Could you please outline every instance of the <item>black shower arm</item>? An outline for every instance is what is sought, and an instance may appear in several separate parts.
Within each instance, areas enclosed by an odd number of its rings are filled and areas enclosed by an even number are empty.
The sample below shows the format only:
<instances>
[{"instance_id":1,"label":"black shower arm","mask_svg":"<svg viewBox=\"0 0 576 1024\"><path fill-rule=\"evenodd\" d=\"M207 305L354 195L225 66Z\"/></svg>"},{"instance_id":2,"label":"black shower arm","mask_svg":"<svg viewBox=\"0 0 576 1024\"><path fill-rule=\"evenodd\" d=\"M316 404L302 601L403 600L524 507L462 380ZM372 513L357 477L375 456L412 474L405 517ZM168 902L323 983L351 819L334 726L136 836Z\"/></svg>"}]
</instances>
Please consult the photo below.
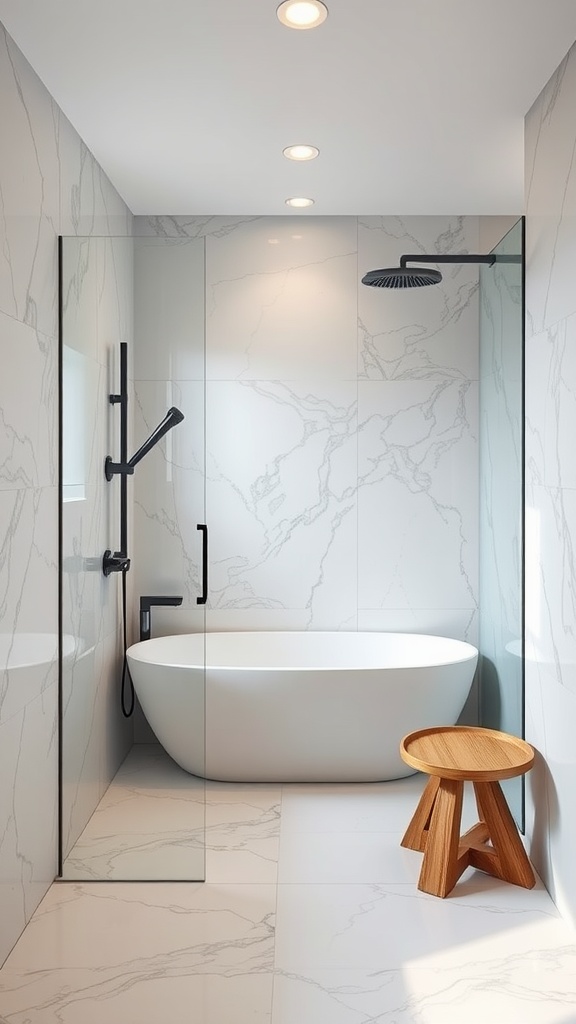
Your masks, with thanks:
<instances>
[{"instance_id":1,"label":"black shower arm","mask_svg":"<svg viewBox=\"0 0 576 1024\"><path fill-rule=\"evenodd\" d=\"M442 254L424 255L419 254L415 255L402 255L400 261L400 267L405 269L408 261L412 263L424 263L485 264L491 266L497 261L503 261L501 257L494 254L485 255L485 254ZM506 262L518 262L520 258L514 257L505 259Z\"/></svg>"},{"instance_id":2,"label":"black shower arm","mask_svg":"<svg viewBox=\"0 0 576 1024\"><path fill-rule=\"evenodd\" d=\"M113 462L111 456L107 456L105 462L105 472L106 478L109 482L115 474L119 474L123 477L133 474L135 467L142 459L172 427L184 419L184 415L177 409L172 407L167 413L163 421L158 425L150 436L141 446L129 461L125 455L121 455L121 462L117 463ZM118 400L118 396L110 396L110 400Z\"/></svg>"}]
</instances>

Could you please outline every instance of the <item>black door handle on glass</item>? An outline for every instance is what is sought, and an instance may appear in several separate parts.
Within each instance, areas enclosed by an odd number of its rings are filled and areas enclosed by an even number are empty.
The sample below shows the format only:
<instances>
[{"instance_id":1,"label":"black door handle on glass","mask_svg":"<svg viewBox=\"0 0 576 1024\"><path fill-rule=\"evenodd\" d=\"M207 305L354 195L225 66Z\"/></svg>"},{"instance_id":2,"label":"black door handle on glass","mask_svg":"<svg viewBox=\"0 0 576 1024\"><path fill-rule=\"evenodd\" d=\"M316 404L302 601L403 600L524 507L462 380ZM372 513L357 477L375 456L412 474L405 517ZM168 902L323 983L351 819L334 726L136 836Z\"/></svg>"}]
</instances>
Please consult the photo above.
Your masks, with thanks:
<instances>
[{"instance_id":1,"label":"black door handle on glass","mask_svg":"<svg viewBox=\"0 0 576 1024\"><path fill-rule=\"evenodd\" d=\"M202 596L197 598L197 604L200 605L206 604L208 592L208 529L206 524L198 524L196 529L202 531Z\"/></svg>"}]
</instances>

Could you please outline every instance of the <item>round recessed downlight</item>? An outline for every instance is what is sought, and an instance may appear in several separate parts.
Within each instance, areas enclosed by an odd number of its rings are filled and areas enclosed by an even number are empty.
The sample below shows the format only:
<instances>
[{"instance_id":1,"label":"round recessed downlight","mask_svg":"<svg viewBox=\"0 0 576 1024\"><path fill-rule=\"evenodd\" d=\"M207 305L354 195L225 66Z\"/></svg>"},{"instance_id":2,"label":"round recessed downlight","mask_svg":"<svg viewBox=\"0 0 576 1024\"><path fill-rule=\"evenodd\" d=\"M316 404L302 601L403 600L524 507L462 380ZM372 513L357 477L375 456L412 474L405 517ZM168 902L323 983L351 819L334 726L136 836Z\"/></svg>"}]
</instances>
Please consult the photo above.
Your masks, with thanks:
<instances>
[{"instance_id":1,"label":"round recessed downlight","mask_svg":"<svg viewBox=\"0 0 576 1024\"><path fill-rule=\"evenodd\" d=\"M303 30L316 27L326 20L328 13L326 6L319 0L284 0L277 9L277 15L282 24L293 29Z\"/></svg>"},{"instance_id":2,"label":"round recessed downlight","mask_svg":"<svg viewBox=\"0 0 576 1024\"><path fill-rule=\"evenodd\" d=\"M301 197L293 197L285 200L286 205L293 207L300 208L308 207L314 204L314 200L309 198Z\"/></svg>"},{"instance_id":3,"label":"round recessed downlight","mask_svg":"<svg viewBox=\"0 0 576 1024\"><path fill-rule=\"evenodd\" d=\"M304 144L299 144L286 147L283 151L283 155L288 159L296 161L306 161L314 159L319 155L319 149L313 146Z\"/></svg>"}]
</instances>

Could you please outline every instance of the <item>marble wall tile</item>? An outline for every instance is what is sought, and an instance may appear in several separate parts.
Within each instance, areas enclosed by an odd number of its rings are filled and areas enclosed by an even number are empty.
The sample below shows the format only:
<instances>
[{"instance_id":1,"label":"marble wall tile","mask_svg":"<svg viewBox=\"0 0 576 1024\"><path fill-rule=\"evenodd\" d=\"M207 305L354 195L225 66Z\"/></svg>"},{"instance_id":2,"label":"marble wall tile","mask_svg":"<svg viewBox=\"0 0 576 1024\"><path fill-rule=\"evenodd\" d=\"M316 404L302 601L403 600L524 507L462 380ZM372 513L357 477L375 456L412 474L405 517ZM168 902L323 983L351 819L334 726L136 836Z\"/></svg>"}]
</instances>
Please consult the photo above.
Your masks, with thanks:
<instances>
[{"instance_id":1,"label":"marble wall tile","mask_svg":"<svg viewBox=\"0 0 576 1024\"><path fill-rule=\"evenodd\" d=\"M576 490L536 487L528 490L526 513L527 526L526 547L526 639L532 655L538 662L553 672L559 683L576 695L576 569L574 551L574 539L576 535Z\"/></svg>"},{"instance_id":2,"label":"marble wall tile","mask_svg":"<svg viewBox=\"0 0 576 1024\"><path fill-rule=\"evenodd\" d=\"M3 364L0 379L0 490L57 486L57 347L54 339L43 335L34 328L0 312L0 346Z\"/></svg>"},{"instance_id":3,"label":"marble wall tile","mask_svg":"<svg viewBox=\"0 0 576 1024\"><path fill-rule=\"evenodd\" d=\"M4 960L54 878L57 836L57 684L54 679L52 685L0 726L0 806L2 810L2 827L0 831L0 901L2 908L0 919L0 963Z\"/></svg>"},{"instance_id":4,"label":"marble wall tile","mask_svg":"<svg viewBox=\"0 0 576 1024\"><path fill-rule=\"evenodd\" d=\"M192 238L201 238L211 235L222 238L245 225L262 219L257 216L191 216L134 216L134 236L139 237Z\"/></svg>"},{"instance_id":5,"label":"marble wall tile","mask_svg":"<svg viewBox=\"0 0 576 1024\"><path fill-rule=\"evenodd\" d=\"M447 376L456 379L477 378L478 371L478 266L452 264L442 267L443 282L433 288L389 292L385 289L360 287L358 293L358 329L359 333L358 372L361 378L380 380L433 379ZM358 279L371 269L398 266L402 255L476 252L478 245L478 219L471 217L361 217L358 222Z\"/></svg>"},{"instance_id":6,"label":"marble wall tile","mask_svg":"<svg viewBox=\"0 0 576 1024\"><path fill-rule=\"evenodd\" d=\"M211 529L210 608L307 609L310 626L316 623L316 612L326 620L328 609L335 625L349 619L356 609L356 383L316 381L294 384L274 381L247 383L210 382L207 387L207 516Z\"/></svg>"},{"instance_id":7,"label":"marble wall tile","mask_svg":"<svg viewBox=\"0 0 576 1024\"><path fill-rule=\"evenodd\" d=\"M140 313L136 349L137 430L145 434L173 400L187 414L170 441L179 457L152 453L136 478L136 539L139 556L137 590L183 593L184 608L167 618L181 630L198 619L194 605L199 589L199 545L195 522L210 523L209 629L357 629L360 611L401 615L405 628L423 628L419 624L460 615L456 631L469 633L476 614L478 278L476 268L449 267L441 294L416 311L406 305L406 297L377 295L359 285L359 262L376 265L386 247L390 264L404 251L463 251L477 248L478 218L137 218L135 229L147 242L137 246L136 295L159 289L161 303L171 297L167 349L157 346L163 320L149 332ZM206 240L206 511L200 509L202 447L201 396L193 391L190 380L199 367L183 354L197 311L181 293L180 280L195 274L181 247L189 238ZM392 531L408 529L400 557L387 567L372 554L381 544L380 491ZM422 571L422 537L432 531L443 584L442 593ZM389 362L368 363L364 344L367 328L395 348ZM358 427L356 405L359 391L367 410ZM384 598L389 569L397 583ZM163 261L171 273L162 285ZM445 573L446 560L454 564L454 574ZM381 414L381 398L392 411ZM359 495L364 519L358 520ZM392 312L392 297L401 304Z\"/></svg>"},{"instance_id":8,"label":"marble wall tile","mask_svg":"<svg viewBox=\"0 0 576 1024\"><path fill-rule=\"evenodd\" d=\"M101 240L97 238L83 237L81 238L64 238L62 248L62 307L64 344L91 360L98 361L98 278L97 251Z\"/></svg>"},{"instance_id":9,"label":"marble wall tile","mask_svg":"<svg viewBox=\"0 0 576 1024\"><path fill-rule=\"evenodd\" d=\"M99 241L97 253L98 288L97 295L98 362L113 371L111 385L117 388L119 381L119 341L132 342L134 330L134 243L132 238L104 238ZM131 358L133 354L129 345Z\"/></svg>"},{"instance_id":10,"label":"marble wall tile","mask_svg":"<svg viewBox=\"0 0 576 1024\"><path fill-rule=\"evenodd\" d=\"M526 404L527 460L526 469L528 482L552 488L576 488L576 468L572 454L572 433L576 417L576 315L571 315L551 326L548 330L527 338L526 347Z\"/></svg>"},{"instance_id":11,"label":"marble wall tile","mask_svg":"<svg viewBox=\"0 0 576 1024\"><path fill-rule=\"evenodd\" d=\"M538 751L535 765L527 779L527 796L530 825L531 855L561 913L572 923L575 919L576 891L573 868L573 852L576 839L574 817L569 811L573 802L575 763L573 736L573 724L576 711L576 697L549 667L530 656L526 663L527 685L527 701L530 712L526 725L531 728L531 739ZM541 706L534 714L534 704Z\"/></svg>"},{"instance_id":12,"label":"marble wall tile","mask_svg":"<svg viewBox=\"0 0 576 1024\"><path fill-rule=\"evenodd\" d=\"M574 770L569 735L574 719L576 648L576 607L573 548L576 531L576 514L572 444L576 424L573 357L575 299L573 270L576 241L576 169L573 158L576 135L573 112L576 95L576 48L572 48L537 100L526 119L527 244L526 443L527 490L526 509L526 736L540 753L527 786L527 845L545 882L565 916L576 922L576 893L570 861L574 840L571 830Z\"/></svg>"},{"instance_id":13,"label":"marble wall tile","mask_svg":"<svg viewBox=\"0 0 576 1024\"><path fill-rule=\"evenodd\" d=\"M110 404L109 395L119 391L119 341L131 341L133 328L133 244L131 238L65 238L63 243L65 303L63 313L63 469L64 499L63 510L62 616L64 632L74 638L76 654L63 669L63 831L66 850L77 839L126 753L132 734L132 723L125 722L120 711L118 690L121 670L120 633L120 577L115 574L105 578L101 570L103 552L120 548L120 488L117 476L109 483L103 474L106 455L119 459L119 408ZM117 697L108 699L111 686Z\"/></svg>"},{"instance_id":14,"label":"marble wall tile","mask_svg":"<svg viewBox=\"0 0 576 1024\"><path fill-rule=\"evenodd\" d=\"M131 236L134 218L121 197L111 183L94 157L61 110L57 108L58 148L60 163L59 197L60 207L60 220L59 231L61 235L96 236Z\"/></svg>"},{"instance_id":15,"label":"marble wall tile","mask_svg":"<svg viewBox=\"0 0 576 1024\"><path fill-rule=\"evenodd\" d=\"M180 238L172 239L148 237L135 240L135 327L137 342L135 373L137 380L204 380L205 346L204 316L205 302L204 275L205 244L202 238Z\"/></svg>"},{"instance_id":16,"label":"marble wall tile","mask_svg":"<svg viewBox=\"0 0 576 1024\"><path fill-rule=\"evenodd\" d=\"M0 506L0 608L1 632L6 635L49 634L56 638L58 632L57 567L58 563L57 548L58 533L57 522L57 488L27 489L4 492ZM13 675L9 671L2 675L0 720L12 715L50 683L53 678L55 655L41 672L35 664L27 679L23 670Z\"/></svg>"},{"instance_id":17,"label":"marble wall tile","mask_svg":"<svg viewBox=\"0 0 576 1024\"><path fill-rule=\"evenodd\" d=\"M121 672L122 665L120 636L115 631L97 645L79 653L64 663L62 680L63 722L62 742L63 852L65 857L77 839L128 751L132 741L132 723L124 719L120 712Z\"/></svg>"},{"instance_id":18,"label":"marble wall tile","mask_svg":"<svg viewBox=\"0 0 576 1024\"><path fill-rule=\"evenodd\" d=\"M367 631L410 632L449 637L466 641L476 646L478 642L478 625L479 615L477 607L458 609L427 608L372 609L360 609L358 613L358 629Z\"/></svg>"},{"instance_id":19,"label":"marble wall tile","mask_svg":"<svg viewBox=\"0 0 576 1024\"><path fill-rule=\"evenodd\" d=\"M1 680L2 780L17 796L0 800L2 885L7 879L11 894L3 904L11 908L1 919L0 959L13 944L57 870L55 837L57 806L55 723L57 659L51 643L57 635L58 586L57 391L58 341L58 234L96 232L130 234L132 215L10 38L0 25L0 230L3 238L0 256L0 335L4 361L0 387L0 567L0 628L11 665ZM116 316L123 334L130 331L130 294L124 308L118 303L119 288L110 289L110 254L118 271L122 261L116 247L97 268L90 246L83 247L76 272L67 279L67 300L81 300L73 333L74 353L94 362L88 369L85 411L93 411L82 441L87 484L100 477L102 458L111 441L108 406L96 396L105 393L110 366L106 325ZM68 573L80 573L80 563L102 553L104 516L84 515L69 551ZM89 602L93 621L87 643L116 633L116 604L106 604L95 585ZM66 619L71 631L64 636L64 665L78 656L77 622L82 616L79 608L67 610ZM18 652L28 635L44 635L35 641L36 660L23 667ZM14 807L19 835L32 828L35 836L23 846L12 842ZM83 586L73 585L67 595L86 609ZM131 285L131 267L125 258L116 280ZM114 734L114 724L100 719L101 736ZM111 679L113 665L101 658L102 671ZM17 743L13 742L19 721L23 723ZM51 701L50 711L38 712ZM87 284L96 289L88 297Z\"/></svg>"},{"instance_id":20,"label":"marble wall tile","mask_svg":"<svg viewBox=\"0 0 576 1024\"><path fill-rule=\"evenodd\" d=\"M0 219L3 241L0 253L0 310L53 338L57 336L57 249L56 240L59 216L59 168L57 134L58 117L56 105L10 38L0 25L0 123L6 126L6 143L2 148L11 158L3 159L0 171Z\"/></svg>"},{"instance_id":21,"label":"marble wall tile","mask_svg":"<svg viewBox=\"0 0 576 1024\"><path fill-rule=\"evenodd\" d=\"M209 235L206 242L206 371L208 380L300 380L320 376L324 379L356 379L356 303L350 299L357 292L356 219L344 218L316 218L260 218L223 237Z\"/></svg>"},{"instance_id":22,"label":"marble wall tile","mask_svg":"<svg viewBox=\"0 0 576 1024\"><path fill-rule=\"evenodd\" d=\"M446 378L430 381L360 382L359 387L359 496L359 608L471 607L476 604L477 578L477 454L476 447L477 383Z\"/></svg>"},{"instance_id":23,"label":"marble wall tile","mask_svg":"<svg viewBox=\"0 0 576 1024\"><path fill-rule=\"evenodd\" d=\"M529 282L527 293L527 322L530 336L538 334L576 311L576 299L573 286L574 238L574 219L576 212L576 175L574 171L574 148L576 144L576 126L572 115L573 99L576 89L576 51L572 48L526 117L526 167L527 251Z\"/></svg>"}]
</instances>

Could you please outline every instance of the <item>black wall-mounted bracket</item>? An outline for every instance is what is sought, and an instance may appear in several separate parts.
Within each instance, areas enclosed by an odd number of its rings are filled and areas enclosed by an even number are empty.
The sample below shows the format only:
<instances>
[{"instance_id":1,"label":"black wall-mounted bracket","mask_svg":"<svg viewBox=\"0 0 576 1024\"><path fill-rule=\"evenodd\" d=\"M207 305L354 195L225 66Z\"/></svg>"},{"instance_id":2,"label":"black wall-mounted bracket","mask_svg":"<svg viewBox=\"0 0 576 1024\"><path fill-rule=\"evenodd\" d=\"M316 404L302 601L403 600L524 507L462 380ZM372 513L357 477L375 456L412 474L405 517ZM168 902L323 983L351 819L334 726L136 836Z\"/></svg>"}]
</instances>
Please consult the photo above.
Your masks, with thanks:
<instances>
[{"instance_id":1,"label":"black wall-mounted bracket","mask_svg":"<svg viewBox=\"0 0 576 1024\"><path fill-rule=\"evenodd\" d=\"M130 559L121 552L116 552L112 553L108 548L103 555L102 564L102 572L107 577L114 572L125 572L129 570L130 566Z\"/></svg>"},{"instance_id":2,"label":"black wall-mounted bracket","mask_svg":"<svg viewBox=\"0 0 576 1024\"><path fill-rule=\"evenodd\" d=\"M113 461L111 456L107 456L105 460L105 476L107 481L110 482L115 474L119 474L123 476L134 474L134 467L128 463L117 463Z\"/></svg>"}]
</instances>

